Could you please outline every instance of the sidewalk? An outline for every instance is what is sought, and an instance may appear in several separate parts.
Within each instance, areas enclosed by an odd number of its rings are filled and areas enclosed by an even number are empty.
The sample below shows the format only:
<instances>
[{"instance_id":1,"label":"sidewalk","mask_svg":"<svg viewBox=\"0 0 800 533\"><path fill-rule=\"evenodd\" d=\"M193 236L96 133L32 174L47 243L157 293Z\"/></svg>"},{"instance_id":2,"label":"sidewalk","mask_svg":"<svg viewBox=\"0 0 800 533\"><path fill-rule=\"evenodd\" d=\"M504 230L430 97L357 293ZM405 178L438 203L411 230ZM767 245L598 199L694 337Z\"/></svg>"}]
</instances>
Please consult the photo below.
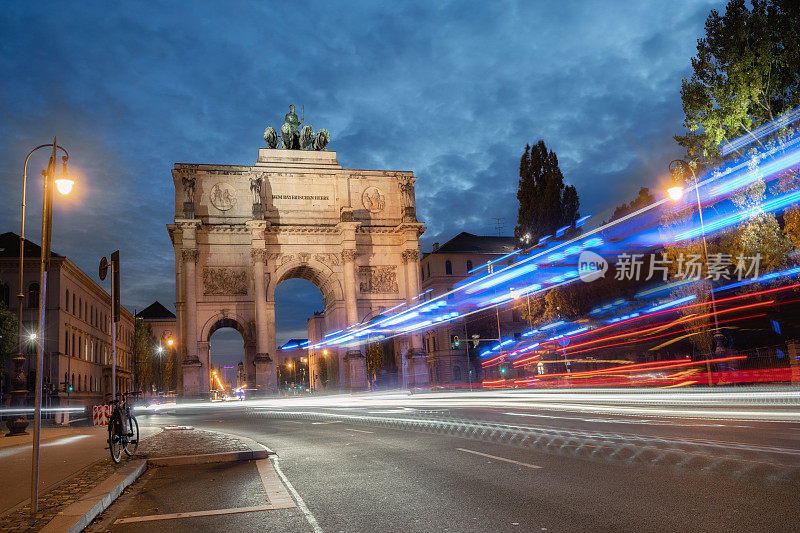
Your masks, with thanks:
<instances>
[{"instance_id":1,"label":"sidewalk","mask_svg":"<svg viewBox=\"0 0 800 533\"><path fill-rule=\"evenodd\" d=\"M68 507L81 499L104 481L117 474L136 460L175 456L225 452L238 452L250 450L249 445L233 437L217 433L195 430L162 429L154 427L141 427L142 440L136 457L129 460L124 460L119 464L114 464L109 457L105 442L105 428L81 428L90 432L94 429L97 435L91 434L92 439L99 437L103 439L99 448L100 458L93 453L88 454L90 438L82 438L80 445L90 464L45 493L40 493L39 510L35 518L31 517L29 505L18 508L0 519L0 531L38 531L63 512L67 512ZM4 488L15 485L29 491L29 469L23 477L3 481ZM58 442L57 435L54 442Z\"/></svg>"}]
</instances>

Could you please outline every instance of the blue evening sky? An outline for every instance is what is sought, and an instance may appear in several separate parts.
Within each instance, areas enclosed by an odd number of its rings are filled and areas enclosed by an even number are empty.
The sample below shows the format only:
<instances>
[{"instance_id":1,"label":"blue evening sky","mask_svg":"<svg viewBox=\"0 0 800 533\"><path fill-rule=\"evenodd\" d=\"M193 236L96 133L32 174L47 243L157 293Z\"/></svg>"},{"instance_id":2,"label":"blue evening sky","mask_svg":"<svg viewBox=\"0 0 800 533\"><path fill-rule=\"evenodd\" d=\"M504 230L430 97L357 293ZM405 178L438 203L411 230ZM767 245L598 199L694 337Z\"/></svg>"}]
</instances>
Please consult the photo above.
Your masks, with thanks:
<instances>
[{"instance_id":1,"label":"blue evening sky","mask_svg":"<svg viewBox=\"0 0 800 533\"><path fill-rule=\"evenodd\" d=\"M19 231L20 176L27 151L55 137L71 152L72 169L79 177L75 194L55 207L53 247L96 278L98 259L119 247L122 256L123 304L133 312L157 299L172 309L174 300L173 251L164 225L171 222L174 190L170 170L176 162L253 164L266 125L279 125L289 103L304 105L307 123L330 130L340 164L348 168L413 170L417 177L418 217L427 224L423 250L462 231L496 235L494 217L503 217L507 234L516 222L518 166L523 147L542 137L557 154L566 179L579 189L582 214L598 214L634 197L640 186L654 186L665 173L666 163L680 153L671 137L683 128L679 89L710 8L724 9L723 1L582 1L558 2L254 2L11 2L0 13L0 184L0 231ZM321 296L311 283L295 279L278 287L278 340L305 336L305 319L321 307ZM41 197L34 185L29 192L28 236L38 242ZM239 359L236 337L222 331L215 336L215 353ZM45 154L32 158L29 175L38 185Z\"/></svg>"}]
</instances>

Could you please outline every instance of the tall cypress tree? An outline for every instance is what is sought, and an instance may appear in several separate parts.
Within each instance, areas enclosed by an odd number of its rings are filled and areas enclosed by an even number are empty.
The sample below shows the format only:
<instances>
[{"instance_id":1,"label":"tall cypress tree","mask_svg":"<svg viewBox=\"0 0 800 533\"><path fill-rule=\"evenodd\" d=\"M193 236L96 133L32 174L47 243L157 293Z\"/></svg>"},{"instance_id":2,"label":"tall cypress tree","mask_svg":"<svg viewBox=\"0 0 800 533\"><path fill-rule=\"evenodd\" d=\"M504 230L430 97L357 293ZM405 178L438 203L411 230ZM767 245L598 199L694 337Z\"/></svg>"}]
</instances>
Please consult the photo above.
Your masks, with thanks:
<instances>
[{"instance_id":1,"label":"tall cypress tree","mask_svg":"<svg viewBox=\"0 0 800 533\"><path fill-rule=\"evenodd\" d=\"M563 175L559 167L557 156L552 150L548 150L543 140L539 140L533 147L526 145L520 164L520 175L517 196L519 202L518 219L514 237L521 239L528 233L532 242L543 236L552 234L561 227L572 224L579 218L579 196L574 186L565 186Z\"/></svg>"}]
</instances>

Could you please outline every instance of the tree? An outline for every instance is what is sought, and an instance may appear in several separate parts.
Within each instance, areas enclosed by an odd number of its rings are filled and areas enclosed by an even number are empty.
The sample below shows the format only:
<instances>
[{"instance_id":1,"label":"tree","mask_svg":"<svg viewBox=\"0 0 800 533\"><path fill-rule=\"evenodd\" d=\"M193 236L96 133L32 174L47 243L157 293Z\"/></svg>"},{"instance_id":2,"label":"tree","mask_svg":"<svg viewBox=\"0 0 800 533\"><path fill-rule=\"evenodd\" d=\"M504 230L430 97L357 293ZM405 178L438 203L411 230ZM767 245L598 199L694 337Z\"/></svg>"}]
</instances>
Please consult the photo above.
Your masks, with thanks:
<instances>
[{"instance_id":1,"label":"tree","mask_svg":"<svg viewBox=\"0 0 800 533\"><path fill-rule=\"evenodd\" d=\"M609 222L616 220L641 209L655 202L655 198L653 194L651 194L648 187L641 187L637 197L628 204L624 203L614 209L615 210Z\"/></svg>"},{"instance_id":2,"label":"tree","mask_svg":"<svg viewBox=\"0 0 800 533\"><path fill-rule=\"evenodd\" d=\"M3 302L0 302L0 368L5 368L5 361L7 356L15 352L17 347L17 331L18 325L16 315L7 309Z\"/></svg>"},{"instance_id":3,"label":"tree","mask_svg":"<svg viewBox=\"0 0 800 533\"><path fill-rule=\"evenodd\" d=\"M717 164L721 158L720 145L750 132L759 126L800 105L800 46L800 4L795 0L754 0L750 11L743 0L732 0L728 4L724 15L713 9L705 23L706 37L698 40L696 57L691 60L693 72L690 80L683 79L681 93L687 133L675 137L679 144L686 148L688 157L702 164Z\"/></svg>"},{"instance_id":4,"label":"tree","mask_svg":"<svg viewBox=\"0 0 800 533\"><path fill-rule=\"evenodd\" d=\"M748 133L800 104L800 48L797 44L800 37L800 4L790 0L754 0L749 10L744 0L730 0L723 15L712 9L705 26L706 37L698 40L696 57L692 59L692 77L682 81L681 95L687 132L674 138L686 151L691 165L697 169L718 167L730 159L744 160L755 155L756 150L780 143L792 133L791 128L785 127L770 135L724 157L719 147L725 143ZM781 229L775 215L766 212L746 221L735 228L729 249L721 251L735 255L742 253L750 257L761 253L763 266L767 269L776 269L785 265L792 247L790 239L794 226L787 226L788 237ZM755 208L765 198L766 186L762 180L758 180L731 198L739 209ZM689 174L682 181L692 180Z\"/></svg>"},{"instance_id":5,"label":"tree","mask_svg":"<svg viewBox=\"0 0 800 533\"><path fill-rule=\"evenodd\" d=\"M531 242L543 236L552 234L561 227L573 224L579 217L580 203L578 193L574 186L565 186L563 175L559 167L557 156L552 150L548 150L543 140L539 140L533 147L527 144L520 162L517 198L519 202L518 221L515 230L515 238L521 239L530 234Z\"/></svg>"},{"instance_id":6,"label":"tree","mask_svg":"<svg viewBox=\"0 0 800 533\"><path fill-rule=\"evenodd\" d=\"M152 391L154 383L156 385L157 371L155 367L153 358L154 340L151 326L140 319L135 319L134 336L133 355L135 372L137 376L139 388L144 391Z\"/></svg>"},{"instance_id":7,"label":"tree","mask_svg":"<svg viewBox=\"0 0 800 533\"><path fill-rule=\"evenodd\" d=\"M366 366L367 376L369 383L374 383L377 377L378 371L382 368L383 362L383 350L382 346L379 342L368 345L366 352Z\"/></svg>"}]
</instances>

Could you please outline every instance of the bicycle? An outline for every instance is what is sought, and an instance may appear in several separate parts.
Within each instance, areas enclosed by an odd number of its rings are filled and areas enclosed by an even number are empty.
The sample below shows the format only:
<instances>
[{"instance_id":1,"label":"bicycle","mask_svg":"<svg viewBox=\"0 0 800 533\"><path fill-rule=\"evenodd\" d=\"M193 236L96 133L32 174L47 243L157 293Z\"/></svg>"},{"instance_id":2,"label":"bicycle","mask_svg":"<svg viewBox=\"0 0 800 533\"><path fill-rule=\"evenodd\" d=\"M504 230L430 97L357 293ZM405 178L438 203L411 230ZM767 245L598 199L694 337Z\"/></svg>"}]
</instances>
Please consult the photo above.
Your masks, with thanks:
<instances>
[{"instance_id":1,"label":"bicycle","mask_svg":"<svg viewBox=\"0 0 800 533\"><path fill-rule=\"evenodd\" d=\"M133 456L138 448L139 440L139 429L138 422L132 414L128 397L137 395L139 392L128 392L126 393L117 394L117 398L110 402L113 408L110 420L108 426L108 440L109 448L112 460L116 463L120 462L123 450L128 457Z\"/></svg>"}]
</instances>

